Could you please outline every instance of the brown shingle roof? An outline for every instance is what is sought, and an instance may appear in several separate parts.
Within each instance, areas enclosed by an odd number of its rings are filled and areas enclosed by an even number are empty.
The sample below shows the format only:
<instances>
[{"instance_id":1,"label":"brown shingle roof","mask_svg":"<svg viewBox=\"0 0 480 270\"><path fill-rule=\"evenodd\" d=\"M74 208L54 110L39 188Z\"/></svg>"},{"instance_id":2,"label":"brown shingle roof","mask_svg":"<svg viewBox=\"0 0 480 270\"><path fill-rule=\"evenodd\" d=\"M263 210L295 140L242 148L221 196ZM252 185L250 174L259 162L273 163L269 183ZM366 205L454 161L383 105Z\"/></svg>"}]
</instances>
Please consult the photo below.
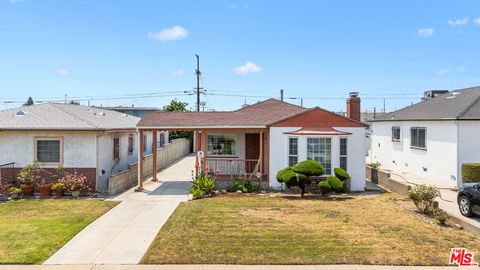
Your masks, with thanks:
<instances>
[{"instance_id":1,"label":"brown shingle roof","mask_svg":"<svg viewBox=\"0 0 480 270\"><path fill-rule=\"evenodd\" d=\"M273 99L269 99L234 111L222 112L157 112L147 113L142 120L138 123L138 127L144 128L147 127L169 127L173 128L178 127L254 127L263 127L293 115L306 111L307 109L291 104Z\"/></svg>"}]
</instances>

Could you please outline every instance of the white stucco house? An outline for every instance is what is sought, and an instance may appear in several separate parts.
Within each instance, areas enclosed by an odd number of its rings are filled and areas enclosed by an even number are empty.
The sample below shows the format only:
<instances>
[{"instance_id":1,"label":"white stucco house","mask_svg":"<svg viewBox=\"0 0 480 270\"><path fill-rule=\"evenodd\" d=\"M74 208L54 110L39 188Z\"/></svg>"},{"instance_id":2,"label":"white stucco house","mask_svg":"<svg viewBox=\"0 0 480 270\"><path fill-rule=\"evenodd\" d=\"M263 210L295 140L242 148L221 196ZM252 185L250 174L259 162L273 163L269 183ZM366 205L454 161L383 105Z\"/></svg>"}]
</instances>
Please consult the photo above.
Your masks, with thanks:
<instances>
[{"instance_id":1,"label":"white stucco house","mask_svg":"<svg viewBox=\"0 0 480 270\"><path fill-rule=\"evenodd\" d=\"M214 112L155 112L146 114L138 124L138 128L141 133L157 130L183 131L190 130L195 132L195 151L202 154L197 156L197 165L206 167L217 175L217 180L223 179L232 180L241 175L247 174L256 175L259 179L266 180L270 188L277 189L281 188L281 184L276 179L277 172L286 167L308 159L316 160L323 164L326 169L326 175L333 175L333 168L341 167L347 170L352 178L351 187L352 191L363 191L365 187L365 136L367 125L360 122L360 99L355 95L347 100L347 117L317 107L308 109L274 99L270 99L232 111ZM143 164L139 163L139 174L141 173ZM138 187L141 188L141 180ZM141 174L139 179L143 178Z\"/></svg>"},{"instance_id":2,"label":"white stucco house","mask_svg":"<svg viewBox=\"0 0 480 270\"><path fill-rule=\"evenodd\" d=\"M13 166L3 167L0 181L13 182L22 168L36 160L40 162L46 170L55 171L60 164L68 171L76 171L85 175L91 184L92 188L100 192L106 191L108 187L108 177L120 171L127 169L129 164L137 162L138 158L138 142L136 126L140 118L113 111L79 105L51 103L25 106L0 112L0 161L0 165L13 163ZM144 152L152 153L152 137L145 134ZM163 144L168 143L168 132L158 134L157 147L162 147ZM47 179L52 182L57 179Z\"/></svg>"},{"instance_id":3,"label":"white stucco house","mask_svg":"<svg viewBox=\"0 0 480 270\"><path fill-rule=\"evenodd\" d=\"M407 172L442 185L457 186L462 183L461 174L461 164L468 162L480 162L480 144L478 140L480 132L480 87L455 90L437 95L426 95L423 101L377 118L371 121L371 151L368 162L379 162L383 168L399 173Z\"/></svg>"}]
</instances>

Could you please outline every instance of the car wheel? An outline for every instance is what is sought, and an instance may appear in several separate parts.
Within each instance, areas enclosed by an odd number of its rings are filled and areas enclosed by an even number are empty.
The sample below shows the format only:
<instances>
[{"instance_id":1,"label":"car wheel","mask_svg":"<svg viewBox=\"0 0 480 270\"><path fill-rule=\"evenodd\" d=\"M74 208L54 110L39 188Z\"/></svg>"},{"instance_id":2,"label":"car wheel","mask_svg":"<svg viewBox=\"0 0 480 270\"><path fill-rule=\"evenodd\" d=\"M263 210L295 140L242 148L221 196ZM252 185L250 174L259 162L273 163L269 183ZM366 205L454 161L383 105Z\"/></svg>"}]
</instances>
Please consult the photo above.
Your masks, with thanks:
<instances>
[{"instance_id":1,"label":"car wheel","mask_svg":"<svg viewBox=\"0 0 480 270\"><path fill-rule=\"evenodd\" d=\"M471 210L471 206L470 201L466 196L461 196L458 202L460 213L464 216L470 217L474 215L473 214Z\"/></svg>"}]
</instances>

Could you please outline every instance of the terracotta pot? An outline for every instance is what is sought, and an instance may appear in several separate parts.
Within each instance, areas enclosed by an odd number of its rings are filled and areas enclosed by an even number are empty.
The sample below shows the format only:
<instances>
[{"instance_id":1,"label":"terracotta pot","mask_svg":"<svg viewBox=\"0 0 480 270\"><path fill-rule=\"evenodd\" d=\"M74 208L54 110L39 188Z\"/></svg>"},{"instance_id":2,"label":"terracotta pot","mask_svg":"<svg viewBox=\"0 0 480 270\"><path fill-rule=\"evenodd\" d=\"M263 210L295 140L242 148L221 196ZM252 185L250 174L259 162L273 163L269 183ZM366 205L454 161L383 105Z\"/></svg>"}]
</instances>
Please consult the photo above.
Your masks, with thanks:
<instances>
[{"instance_id":1,"label":"terracotta pot","mask_svg":"<svg viewBox=\"0 0 480 270\"><path fill-rule=\"evenodd\" d=\"M38 185L40 192L42 198L47 198L51 197L51 192L52 184L50 183L48 184L40 184Z\"/></svg>"},{"instance_id":2,"label":"terracotta pot","mask_svg":"<svg viewBox=\"0 0 480 270\"><path fill-rule=\"evenodd\" d=\"M22 190L23 196L27 197L31 197L33 196L34 188L34 184L29 184L31 185L20 185L20 189Z\"/></svg>"},{"instance_id":3,"label":"terracotta pot","mask_svg":"<svg viewBox=\"0 0 480 270\"><path fill-rule=\"evenodd\" d=\"M63 197L64 193L63 189L59 188L60 189L56 189L55 192L56 198L60 198Z\"/></svg>"},{"instance_id":4,"label":"terracotta pot","mask_svg":"<svg viewBox=\"0 0 480 270\"><path fill-rule=\"evenodd\" d=\"M72 192L72 197L77 198L80 196L80 191L72 191L71 194Z\"/></svg>"}]
</instances>

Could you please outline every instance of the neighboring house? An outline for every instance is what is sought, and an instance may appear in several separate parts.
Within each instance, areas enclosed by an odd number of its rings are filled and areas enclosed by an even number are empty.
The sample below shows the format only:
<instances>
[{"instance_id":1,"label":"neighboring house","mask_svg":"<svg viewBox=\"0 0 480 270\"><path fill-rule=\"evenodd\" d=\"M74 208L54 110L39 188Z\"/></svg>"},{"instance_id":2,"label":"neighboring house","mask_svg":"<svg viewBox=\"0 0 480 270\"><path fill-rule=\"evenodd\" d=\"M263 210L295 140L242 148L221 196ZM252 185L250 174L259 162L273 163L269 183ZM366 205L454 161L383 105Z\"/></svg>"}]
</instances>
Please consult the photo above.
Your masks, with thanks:
<instances>
[{"instance_id":1,"label":"neighboring house","mask_svg":"<svg viewBox=\"0 0 480 270\"><path fill-rule=\"evenodd\" d=\"M461 184L461 164L467 162L480 162L480 143L478 143L478 134L480 134L480 87L466 88L441 94L430 91L426 92L423 101L377 118L371 121L372 136L371 157L371 162L380 162L383 168L401 172L407 172L440 183L456 186Z\"/></svg>"},{"instance_id":2,"label":"neighboring house","mask_svg":"<svg viewBox=\"0 0 480 270\"><path fill-rule=\"evenodd\" d=\"M280 169L304 160L311 159L321 162L325 167L328 175L332 175L334 167L343 167L349 172L352 178L352 191L363 191L365 186L365 132L367 125L360 122L317 107L308 109L273 99L269 99L234 111L222 112L163 112L149 113L139 122L138 127L140 134L149 133L155 130L191 130L196 132L196 153L203 152L204 156L200 156L202 165L206 165L217 174L217 179L234 179L240 175L249 174L267 180L270 187L278 190L282 185L276 180L276 174ZM348 111L351 118L360 119L360 99L352 96L348 101ZM139 170L140 179L144 179ZM142 162L139 167L143 166Z\"/></svg>"},{"instance_id":3,"label":"neighboring house","mask_svg":"<svg viewBox=\"0 0 480 270\"><path fill-rule=\"evenodd\" d=\"M138 158L136 123L141 119L132 116L113 111L79 105L46 103L45 104L25 106L0 112L0 164L14 163L13 173L8 173L2 170L2 181L13 182L22 168L36 160L43 164L47 171L55 172L56 168L61 165L71 172L75 170L85 175L95 190L102 192L107 190L107 180L109 176L123 170L127 169L129 164L137 162ZM144 152L148 153L152 151L152 137L145 137L146 142ZM157 141L167 143L169 134L163 133ZM58 179L47 179L52 182Z\"/></svg>"},{"instance_id":4,"label":"neighboring house","mask_svg":"<svg viewBox=\"0 0 480 270\"><path fill-rule=\"evenodd\" d=\"M116 106L114 107L102 107L102 109L112 110L141 118L143 118L145 114L145 113L152 112L156 112L160 111L160 109L155 107L138 107L130 106L132 107L120 106Z\"/></svg>"}]
</instances>

